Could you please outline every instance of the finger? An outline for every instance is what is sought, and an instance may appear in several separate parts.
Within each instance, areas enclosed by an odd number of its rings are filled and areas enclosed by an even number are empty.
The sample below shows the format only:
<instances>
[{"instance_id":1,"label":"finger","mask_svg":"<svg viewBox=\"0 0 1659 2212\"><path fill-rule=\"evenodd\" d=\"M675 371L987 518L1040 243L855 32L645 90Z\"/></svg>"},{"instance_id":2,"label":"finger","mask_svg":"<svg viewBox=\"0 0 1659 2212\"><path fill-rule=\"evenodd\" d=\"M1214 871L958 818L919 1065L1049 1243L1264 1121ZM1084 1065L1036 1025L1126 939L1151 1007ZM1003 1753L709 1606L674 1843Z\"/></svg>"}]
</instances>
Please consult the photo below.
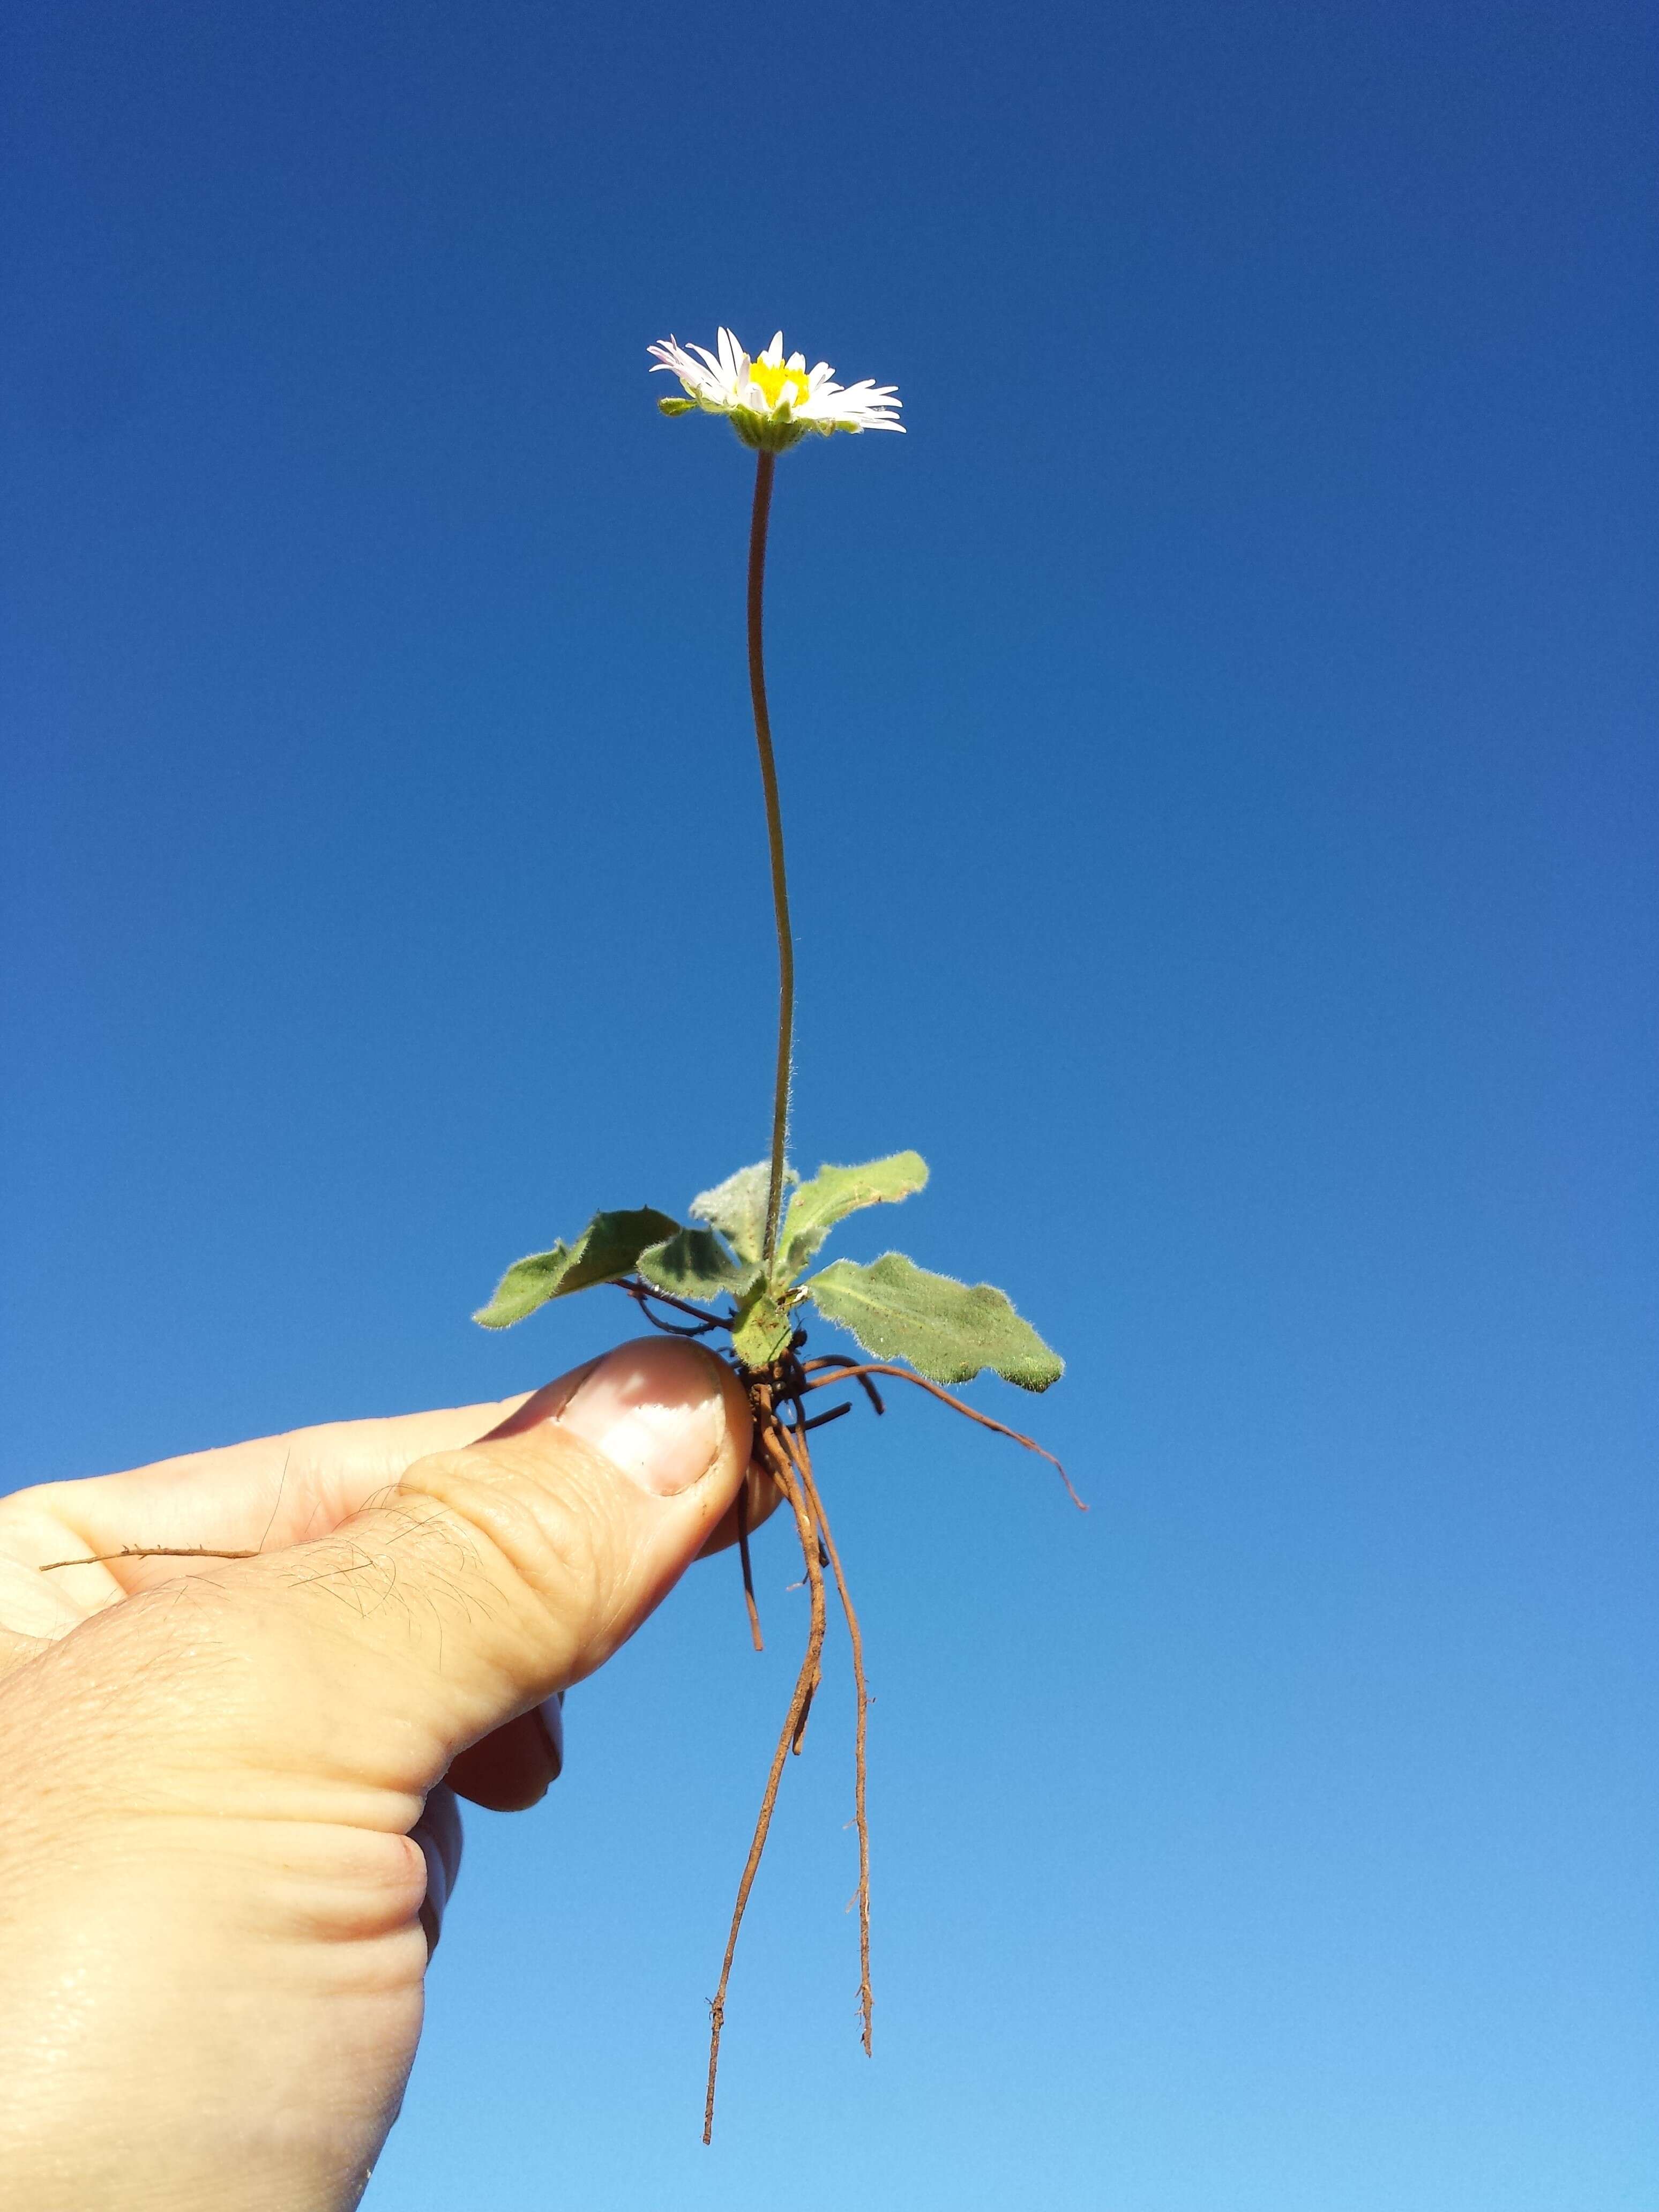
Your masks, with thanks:
<instances>
[{"instance_id":1,"label":"finger","mask_svg":"<svg viewBox=\"0 0 1659 2212\"><path fill-rule=\"evenodd\" d=\"M0 1500L0 1557L35 1570L54 1560L118 1553L130 1547L198 1547L204 1551L275 1550L323 1536L397 1481L416 1459L474 1442L526 1401L521 1394L510 1399L398 1417L323 1425L101 1477L33 1486ZM57 1573L39 1602L66 1600L70 1620L131 1591L175 1582L181 1574L217 1570L213 1559L115 1558L99 1566ZM23 1625L33 1633L51 1632L45 1623Z\"/></svg>"},{"instance_id":2,"label":"finger","mask_svg":"<svg viewBox=\"0 0 1659 2212\"><path fill-rule=\"evenodd\" d=\"M181 1612L170 1593L149 1593L108 1617L191 1639L235 1683L235 1697L194 1707L192 1760L211 1754L200 1731L224 1731L234 1765L279 1758L357 1787L424 1792L471 1747L605 1662L665 1595L724 1515L750 1462L750 1423L747 1400L732 1370L697 1346L659 1336L630 1344L531 1399L477 1443L416 1461L390 1498L348 1519L330 1539L231 1565L190 1583L193 1603Z\"/></svg>"},{"instance_id":3,"label":"finger","mask_svg":"<svg viewBox=\"0 0 1659 2212\"><path fill-rule=\"evenodd\" d=\"M428 1794L422 1812L410 1833L422 1850L427 1869L426 1892L418 1912L430 1957L440 1940L443 1916L457 1881L463 1855L463 1829L455 1796L449 1786L440 1784Z\"/></svg>"}]
</instances>

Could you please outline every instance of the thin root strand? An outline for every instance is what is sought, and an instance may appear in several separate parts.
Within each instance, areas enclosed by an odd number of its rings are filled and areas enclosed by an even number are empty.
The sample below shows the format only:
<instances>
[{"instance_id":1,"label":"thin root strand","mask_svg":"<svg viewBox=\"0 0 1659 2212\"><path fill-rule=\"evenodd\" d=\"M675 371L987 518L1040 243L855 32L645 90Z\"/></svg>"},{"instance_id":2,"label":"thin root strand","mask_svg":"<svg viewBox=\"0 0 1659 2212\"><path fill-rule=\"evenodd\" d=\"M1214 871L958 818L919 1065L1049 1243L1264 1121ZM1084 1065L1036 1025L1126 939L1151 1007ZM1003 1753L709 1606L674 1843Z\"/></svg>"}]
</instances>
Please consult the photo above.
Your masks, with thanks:
<instances>
[{"instance_id":1,"label":"thin root strand","mask_svg":"<svg viewBox=\"0 0 1659 2212\"><path fill-rule=\"evenodd\" d=\"M853 1410L851 1401L846 1401L809 1419L803 1419L799 1424L803 1431L818 1428L842 1417Z\"/></svg>"},{"instance_id":2,"label":"thin root strand","mask_svg":"<svg viewBox=\"0 0 1659 2212\"><path fill-rule=\"evenodd\" d=\"M826 1354L802 1364L802 1373L810 1376L820 1370L833 1368L846 1370L857 1370L860 1364L846 1355ZM884 1404L880 1394L867 1373L855 1371L845 1379L857 1379L878 1416L884 1413ZM830 1376L823 1379L837 1379Z\"/></svg>"},{"instance_id":3,"label":"thin root strand","mask_svg":"<svg viewBox=\"0 0 1659 2212\"><path fill-rule=\"evenodd\" d=\"M46 1572L129 1559L208 1559L240 1561L261 1556L258 1549L222 1550L206 1547L176 1547L131 1546L109 1553L41 1564L37 1571Z\"/></svg>"},{"instance_id":4,"label":"thin root strand","mask_svg":"<svg viewBox=\"0 0 1659 2212\"><path fill-rule=\"evenodd\" d=\"M751 1844L737 1894L717 1990L710 2008L710 2047L702 2139L706 2145L711 2141L720 2049L725 2019L726 1998L742 1922L769 1833L782 1771L804 1712L816 1686L825 1626L825 1609L822 1577L817 1574L812 1529L804 1493L795 1477L786 1448L776 1440L779 1430L767 1389L763 1385L755 1394L760 1444L775 1482L792 1508L799 1538L813 1577L812 1615L807 1644L789 1708L774 1753Z\"/></svg>"},{"instance_id":5,"label":"thin root strand","mask_svg":"<svg viewBox=\"0 0 1659 2212\"><path fill-rule=\"evenodd\" d=\"M860 1917L860 2001L863 2049L872 2056L873 1997L870 1959L870 1858L866 1797L867 1777L867 1711L870 1701L866 1677L861 1630L805 1444L785 1432L785 1442L817 1526L819 1539L831 1568L849 1636L856 1700L854 1761L854 1815L859 1846L860 1870L856 1898Z\"/></svg>"},{"instance_id":6,"label":"thin root strand","mask_svg":"<svg viewBox=\"0 0 1659 2212\"><path fill-rule=\"evenodd\" d=\"M1035 1440L973 1407L935 1383L906 1368L888 1363L872 1363L863 1367L842 1366L834 1374L819 1373L804 1385L802 1395L826 1385L876 1375L889 1376L918 1387L970 1420L1014 1442L1048 1462L1057 1470L1073 1503L1083 1512L1089 1510L1074 1488L1061 1462Z\"/></svg>"},{"instance_id":7,"label":"thin root strand","mask_svg":"<svg viewBox=\"0 0 1659 2212\"><path fill-rule=\"evenodd\" d=\"M748 1516L748 1480L746 1475L739 1489L737 1500L738 1540L745 1602L753 1646L757 1653L763 1651L764 1647L754 1588Z\"/></svg>"}]
</instances>

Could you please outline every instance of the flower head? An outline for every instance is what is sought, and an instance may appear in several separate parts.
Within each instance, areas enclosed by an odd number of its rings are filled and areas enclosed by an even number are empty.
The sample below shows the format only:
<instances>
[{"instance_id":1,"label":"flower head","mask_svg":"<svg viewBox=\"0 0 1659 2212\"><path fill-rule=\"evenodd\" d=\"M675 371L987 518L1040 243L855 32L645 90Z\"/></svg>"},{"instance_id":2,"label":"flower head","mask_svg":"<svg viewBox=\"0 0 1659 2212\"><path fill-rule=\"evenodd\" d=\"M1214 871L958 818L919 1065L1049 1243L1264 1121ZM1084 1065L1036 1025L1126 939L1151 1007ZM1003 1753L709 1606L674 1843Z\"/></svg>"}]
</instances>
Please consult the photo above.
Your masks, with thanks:
<instances>
[{"instance_id":1,"label":"flower head","mask_svg":"<svg viewBox=\"0 0 1659 2212\"><path fill-rule=\"evenodd\" d=\"M782 452L808 434L872 429L902 431L904 426L896 419L901 404L895 387L879 387L867 379L847 388L836 384L830 364L822 362L808 372L802 353L784 356L781 331L776 333L767 349L754 358L744 352L730 330L720 328L715 353L699 346L683 347L673 337L649 347L655 370L665 370L678 377L686 398L659 400L664 413L677 414L698 410L727 416L743 443L761 451Z\"/></svg>"}]
</instances>

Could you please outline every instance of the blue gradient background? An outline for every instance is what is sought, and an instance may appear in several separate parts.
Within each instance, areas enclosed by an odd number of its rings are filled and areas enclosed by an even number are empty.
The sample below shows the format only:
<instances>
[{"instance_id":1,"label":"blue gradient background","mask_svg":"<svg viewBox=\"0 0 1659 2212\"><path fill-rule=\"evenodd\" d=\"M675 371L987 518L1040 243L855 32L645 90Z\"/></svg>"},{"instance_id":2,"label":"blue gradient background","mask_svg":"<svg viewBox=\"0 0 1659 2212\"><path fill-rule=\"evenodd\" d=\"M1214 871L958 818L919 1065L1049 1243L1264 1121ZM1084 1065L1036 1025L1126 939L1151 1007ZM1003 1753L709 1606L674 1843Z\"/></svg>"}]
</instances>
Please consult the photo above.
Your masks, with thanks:
<instances>
[{"instance_id":1,"label":"blue gradient background","mask_svg":"<svg viewBox=\"0 0 1659 2212\"><path fill-rule=\"evenodd\" d=\"M707 1995L803 1614L782 1531L760 1546L768 1655L750 1655L731 1563L700 1570L569 1712L570 1771L533 1815L474 1818L416 2076L368 2205L1184 2212L1651 2212L1659 2197L1655 2084L1655 319L1652 18L1635 5L1190 4L702 15L672 9L13 0L0 88L6 988L4 1480L74 1474L312 1420L501 1394L587 1355L628 1321L600 1295L495 1340L465 1319L506 1259L614 1203L676 1205L764 1145L772 952L740 645L747 460L717 426L653 414L647 341L770 331L902 389L911 434L809 447L781 466L772 579L774 693L798 886L803 984L797 1149L806 1165L918 1144L935 1170L927 1196L844 1241L1005 1283L1072 1362L1037 1419L1093 1503L1080 1520L1041 1466L917 1402L835 1431L823 1461L872 1646L878 2014L874 2064L857 2051L844 1654L789 1787L735 1981L716 2145L697 2145Z\"/></svg>"}]
</instances>

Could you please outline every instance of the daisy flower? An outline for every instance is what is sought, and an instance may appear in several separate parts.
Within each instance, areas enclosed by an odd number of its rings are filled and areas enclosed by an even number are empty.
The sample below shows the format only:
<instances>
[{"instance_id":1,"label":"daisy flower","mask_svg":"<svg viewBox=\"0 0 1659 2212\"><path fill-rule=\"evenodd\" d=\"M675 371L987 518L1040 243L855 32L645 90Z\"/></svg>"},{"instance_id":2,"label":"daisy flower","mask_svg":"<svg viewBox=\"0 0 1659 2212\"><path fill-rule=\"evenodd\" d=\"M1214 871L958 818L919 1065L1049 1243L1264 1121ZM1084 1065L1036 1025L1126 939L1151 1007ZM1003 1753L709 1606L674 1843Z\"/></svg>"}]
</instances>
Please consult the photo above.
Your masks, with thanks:
<instances>
[{"instance_id":1,"label":"daisy flower","mask_svg":"<svg viewBox=\"0 0 1659 2212\"><path fill-rule=\"evenodd\" d=\"M822 362L808 372L802 353L785 356L781 330L763 353L752 357L744 350L732 333L723 326L718 332L717 352L696 345L683 347L672 337L648 348L655 367L678 377L686 398L659 400L663 413L678 414L699 410L727 416L743 443L763 452L782 452L807 434L880 429L902 432L896 387L880 387L868 379L846 387L836 383L830 365Z\"/></svg>"}]
</instances>

